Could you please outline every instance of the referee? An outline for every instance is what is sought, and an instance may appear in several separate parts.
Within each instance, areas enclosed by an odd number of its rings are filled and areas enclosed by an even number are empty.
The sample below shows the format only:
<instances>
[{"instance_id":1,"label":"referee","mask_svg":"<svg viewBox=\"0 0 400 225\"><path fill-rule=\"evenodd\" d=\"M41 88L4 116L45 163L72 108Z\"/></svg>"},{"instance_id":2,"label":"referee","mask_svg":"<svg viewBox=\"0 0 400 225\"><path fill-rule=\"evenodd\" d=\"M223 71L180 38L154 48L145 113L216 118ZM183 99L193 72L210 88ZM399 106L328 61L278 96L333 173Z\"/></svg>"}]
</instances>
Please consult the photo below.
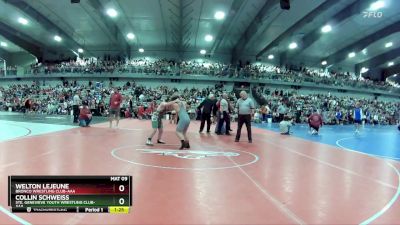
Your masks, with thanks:
<instances>
[{"instance_id":1,"label":"referee","mask_svg":"<svg viewBox=\"0 0 400 225\"><path fill-rule=\"evenodd\" d=\"M78 123L78 119L80 112L79 105L81 104L81 100L79 96L80 94L78 90L73 97L73 123Z\"/></svg>"},{"instance_id":2,"label":"referee","mask_svg":"<svg viewBox=\"0 0 400 225\"><path fill-rule=\"evenodd\" d=\"M237 101L235 108L236 107L238 111L238 127L235 142L239 142L240 139L241 131L243 124L245 124L247 129L248 139L249 143L252 143L251 124L251 120L253 113L254 115L254 110L255 106L253 101L249 98L248 97L246 92L241 90L240 95L241 98Z\"/></svg>"},{"instance_id":3,"label":"referee","mask_svg":"<svg viewBox=\"0 0 400 225\"><path fill-rule=\"evenodd\" d=\"M211 114L216 115L217 108L216 105L216 100L214 94L209 94L208 98L207 98L196 108L199 110L203 109L202 110L201 117L201 121L199 133L202 133L204 128L205 123L207 120L207 133L210 133L211 121Z\"/></svg>"}]
</instances>

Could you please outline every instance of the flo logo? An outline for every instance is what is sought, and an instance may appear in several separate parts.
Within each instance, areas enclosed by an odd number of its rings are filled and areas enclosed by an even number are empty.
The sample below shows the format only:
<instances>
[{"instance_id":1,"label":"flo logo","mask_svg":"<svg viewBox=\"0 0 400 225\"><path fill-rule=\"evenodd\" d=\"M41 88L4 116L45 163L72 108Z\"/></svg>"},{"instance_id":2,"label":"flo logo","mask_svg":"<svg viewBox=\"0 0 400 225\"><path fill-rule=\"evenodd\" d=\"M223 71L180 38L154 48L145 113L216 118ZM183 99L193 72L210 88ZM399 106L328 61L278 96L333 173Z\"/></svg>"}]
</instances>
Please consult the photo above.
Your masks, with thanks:
<instances>
[{"instance_id":1,"label":"flo logo","mask_svg":"<svg viewBox=\"0 0 400 225\"><path fill-rule=\"evenodd\" d=\"M383 16L383 12L377 11L364 11L363 13L362 11L363 18L382 18Z\"/></svg>"},{"instance_id":2,"label":"flo logo","mask_svg":"<svg viewBox=\"0 0 400 225\"><path fill-rule=\"evenodd\" d=\"M156 149L136 149L141 151L146 154L153 154L167 156L171 156L184 159L200 159L208 157L235 157L241 155L238 153L234 152L230 152L210 151L186 151L176 150Z\"/></svg>"}]
</instances>

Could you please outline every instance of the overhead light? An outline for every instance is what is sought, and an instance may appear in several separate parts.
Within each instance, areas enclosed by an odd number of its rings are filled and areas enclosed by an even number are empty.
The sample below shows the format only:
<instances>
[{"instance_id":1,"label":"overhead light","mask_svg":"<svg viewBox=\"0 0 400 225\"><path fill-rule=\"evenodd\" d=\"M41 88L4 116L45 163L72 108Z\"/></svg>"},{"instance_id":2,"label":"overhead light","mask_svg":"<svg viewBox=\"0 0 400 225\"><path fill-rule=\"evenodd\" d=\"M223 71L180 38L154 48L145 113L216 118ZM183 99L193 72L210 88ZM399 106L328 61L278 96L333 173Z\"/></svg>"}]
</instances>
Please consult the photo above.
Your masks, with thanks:
<instances>
[{"instance_id":1,"label":"overhead light","mask_svg":"<svg viewBox=\"0 0 400 225\"><path fill-rule=\"evenodd\" d=\"M128 33L127 36L128 39L134 39L135 37L136 36L132 33Z\"/></svg>"},{"instance_id":2,"label":"overhead light","mask_svg":"<svg viewBox=\"0 0 400 225\"><path fill-rule=\"evenodd\" d=\"M333 28L329 25L326 25L322 27L321 30L323 33L327 33L331 31L332 29Z\"/></svg>"},{"instance_id":3,"label":"overhead light","mask_svg":"<svg viewBox=\"0 0 400 225\"><path fill-rule=\"evenodd\" d=\"M79 53L83 53L84 50L81 48L79 48L78 51Z\"/></svg>"},{"instance_id":4,"label":"overhead light","mask_svg":"<svg viewBox=\"0 0 400 225\"><path fill-rule=\"evenodd\" d=\"M394 65L394 62L388 62L388 65L389 67Z\"/></svg>"},{"instance_id":5,"label":"overhead light","mask_svg":"<svg viewBox=\"0 0 400 225\"><path fill-rule=\"evenodd\" d=\"M362 51L363 54L366 55L367 55L367 49L365 47Z\"/></svg>"},{"instance_id":6,"label":"overhead light","mask_svg":"<svg viewBox=\"0 0 400 225\"><path fill-rule=\"evenodd\" d=\"M320 63L323 65L327 65L327 60L326 62L325 60Z\"/></svg>"},{"instance_id":7,"label":"overhead light","mask_svg":"<svg viewBox=\"0 0 400 225\"><path fill-rule=\"evenodd\" d=\"M214 14L214 18L218 20L221 20L225 18L225 13L221 11L218 11Z\"/></svg>"},{"instance_id":8,"label":"overhead light","mask_svg":"<svg viewBox=\"0 0 400 225\"><path fill-rule=\"evenodd\" d=\"M363 67L362 67L360 72L361 74L366 72L370 69Z\"/></svg>"},{"instance_id":9,"label":"overhead light","mask_svg":"<svg viewBox=\"0 0 400 225\"><path fill-rule=\"evenodd\" d=\"M28 24L28 20L24 18L20 17L19 19L18 17L18 22L24 25L27 25Z\"/></svg>"},{"instance_id":10,"label":"overhead light","mask_svg":"<svg viewBox=\"0 0 400 225\"><path fill-rule=\"evenodd\" d=\"M61 42L62 38L60 36L56 35L55 34L54 39L55 41L60 42Z\"/></svg>"},{"instance_id":11,"label":"overhead light","mask_svg":"<svg viewBox=\"0 0 400 225\"><path fill-rule=\"evenodd\" d=\"M371 4L369 9L373 11L379 10L380 9L384 7L385 5L384 1L383 0L379 0L379 1L374 2Z\"/></svg>"},{"instance_id":12,"label":"overhead light","mask_svg":"<svg viewBox=\"0 0 400 225\"><path fill-rule=\"evenodd\" d=\"M201 51L200 49L200 54L204 55L205 53L206 55L206 50L202 49Z\"/></svg>"},{"instance_id":13,"label":"overhead light","mask_svg":"<svg viewBox=\"0 0 400 225\"><path fill-rule=\"evenodd\" d=\"M268 54L268 59L274 59L274 55L270 54L269 56Z\"/></svg>"},{"instance_id":14,"label":"overhead light","mask_svg":"<svg viewBox=\"0 0 400 225\"><path fill-rule=\"evenodd\" d=\"M0 42L0 46L5 47L7 47L9 45L5 42Z\"/></svg>"},{"instance_id":15,"label":"overhead light","mask_svg":"<svg viewBox=\"0 0 400 225\"><path fill-rule=\"evenodd\" d=\"M108 15L113 18L117 16L118 14L118 13L115 9L111 8L109 8L109 10L108 8L106 12L107 14Z\"/></svg>"},{"instance_id":16,"label":"overhead light","mask_svg":"<svg viewBox=\"0 0 400 225\"><path fill-rule=\"evenodd\" d=\"M348 57L351 58L355 57L356 53L355 55L355 52L352 52L348 54Z\"/></svg>"},{"instance_id":17,"label":"overhead light","mask_svg":"<svg viewBox=\"0 0 400 225\"><path fill-rule=\"evenodd\" d=\"M388 48L392 46L393 46L393 42L389 42L385 44L385 47Z\"/></svg>"},{"instance_id":18,"label":"overhead light","mask_svg":"<svg viewBox=\"0 0 400 225\"><path fill-rule=\"evenodd\" d=\"M290 43L289 47L290 49L294 49L297 48L298 44L297 46L297 43L293 42L291 43Z\"/></svg>"},{"instance_id":19,"label":"overhead light","mask_svg":"<svg viewBox=\"0 0 400 225\"><path fill-rule=\"evenodd\" d=\"M205 41L210 42L213 40L213 36L208 34L208 35L205 36Z\"/></svg>"},{"instance_id":20,"label":"overhead light","mask_svg":"<svg viewBox=\"0 0 400 225\"><path fill-rule=\"evenodd\" d=\"M142 53L144 52L144 49L143 48L139 48L139 52Z\"/></svg>"}]
</instances>

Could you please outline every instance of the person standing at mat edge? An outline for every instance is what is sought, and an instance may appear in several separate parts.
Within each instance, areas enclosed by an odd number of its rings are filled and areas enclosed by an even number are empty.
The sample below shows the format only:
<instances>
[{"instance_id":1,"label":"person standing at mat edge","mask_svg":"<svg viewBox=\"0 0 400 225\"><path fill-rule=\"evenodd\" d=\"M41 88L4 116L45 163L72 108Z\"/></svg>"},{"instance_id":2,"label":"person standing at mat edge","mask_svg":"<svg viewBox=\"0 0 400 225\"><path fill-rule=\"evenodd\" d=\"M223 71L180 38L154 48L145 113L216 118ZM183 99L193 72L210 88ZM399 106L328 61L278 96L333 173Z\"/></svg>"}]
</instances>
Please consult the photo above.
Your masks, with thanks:
<instances>
[{"instance_id":1,"label":"person standing at mat edge","mask_svg":"<svg viewBox=\"0 0 400 225\"><path fill-rule=\"evenodd\" d=\"M109 116L109 127L112 128L112 124L113 118L114 116L116 120L116 127L118 128L119 121L120 117L120 105L122 102L122 96L117 88L113 88L115 89L111 92L110 102L109 107L110 105Z\"/></svg>"},{"instance_id":2,"label":"person standing at mat edge","mask_svg":"<svg viewBox=\"0 0 400 225\"><path fill-rule=\"evenodd\" d=\"M207 133L210 133L211 121L211 112L215 118L217 109L216 105L217 101L216 100L214 94L209 94L208 98L207 98L203 101L201 103L197 108L199 110L203 109L202 110L201 115L201 122L200 126L199 133L202 133L204 128L205 122L206 120L207 122Z\"/></svg>"},{"instance_id":3,"label":"person standing at mat edge","mask_svg":"<svg viewBox=\"0 0 400 225\"><path fill-rule=\"evenodd\" d=\"M229 108L229 104L227 100L228 99L228 95L225 93L223 93L220 101L220 105L219 109L220 113L220 117L217 126L218 126L216 134L219 135L223 134L222 133L222 128L225 121L225 133L226 135L230 135L229 130L230 132L230 125Z\"/></svg>"},{"instance_id":4,"label":"person standing at mat edge","mask_svg":"<svg viewBox=\"0 0 400 225\"><path fill-rule=\"evenodd\" d=\"M239 142L241 133L241 131L243 124L245 124L247 129L248 139L249 143L252 143L251 122L252 117L254 114L254 110L255 106L253 101L249 98L248 97L246 92L241 90L240 95L241 98L237 101L235 108L237 108L238 112L238 127L235 142Z\"/></svg>"},{"instance_id":5,"label":"person standing at mat edge","mask_svg":"<svg viewBox=\"0 0 400 225\"><path fill-rule=\"evenodd\" d=\"M354 113L353 117L354 119L354 123L356 127L355 133L358 134L360 131L360 126L362 122L363 115L362 110L360 104L360 102L357 102L355 105Z\"/></svg>"},{"instance_id":6,"label":"person standing at mat edge","mask_svg":"<svg viewBox=\"0 0 400 225\"><path fill-rule=\"evenodd\" d=\"M79 91L76 91L74 96L73 97L73 123L78 123L78 119L80 112L79 105L80 107L81 101L80 96L78 95L80 95Z\"/></svg>"},{"instance_id":7,"label":"person standing at mat edge","mask_svg":"<svg viewBox=\"0 0 400 225\"><path fill-rule=\"evenodd\" d=\"M278 115L279 113L278 122L279 122L283 121L284 115L285 115L287 110L285 106L284 102L280 102L278 103L279 105L277 109Z\"/></svg>"}]
</instances>

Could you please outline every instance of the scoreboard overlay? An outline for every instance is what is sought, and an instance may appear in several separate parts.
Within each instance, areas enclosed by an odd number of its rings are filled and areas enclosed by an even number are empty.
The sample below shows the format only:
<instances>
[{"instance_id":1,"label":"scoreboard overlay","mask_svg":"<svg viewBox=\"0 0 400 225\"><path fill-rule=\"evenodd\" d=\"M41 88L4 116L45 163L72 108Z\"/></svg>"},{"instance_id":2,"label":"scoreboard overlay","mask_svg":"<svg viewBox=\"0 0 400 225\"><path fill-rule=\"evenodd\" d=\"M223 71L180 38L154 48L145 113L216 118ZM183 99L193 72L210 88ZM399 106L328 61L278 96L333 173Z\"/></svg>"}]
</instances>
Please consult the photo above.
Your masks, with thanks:
<instances>
[{"instance_id":1,"label":"scoreboard overlay","mask_svg":"<svg viewBox=\"0 0 400 225\"><path fill-rule=\"evenodd\" d=\"M132 202L132 176L119 176L8 176L8 205L13 213L129 213Z\"/></svg>"}]
</instances>

